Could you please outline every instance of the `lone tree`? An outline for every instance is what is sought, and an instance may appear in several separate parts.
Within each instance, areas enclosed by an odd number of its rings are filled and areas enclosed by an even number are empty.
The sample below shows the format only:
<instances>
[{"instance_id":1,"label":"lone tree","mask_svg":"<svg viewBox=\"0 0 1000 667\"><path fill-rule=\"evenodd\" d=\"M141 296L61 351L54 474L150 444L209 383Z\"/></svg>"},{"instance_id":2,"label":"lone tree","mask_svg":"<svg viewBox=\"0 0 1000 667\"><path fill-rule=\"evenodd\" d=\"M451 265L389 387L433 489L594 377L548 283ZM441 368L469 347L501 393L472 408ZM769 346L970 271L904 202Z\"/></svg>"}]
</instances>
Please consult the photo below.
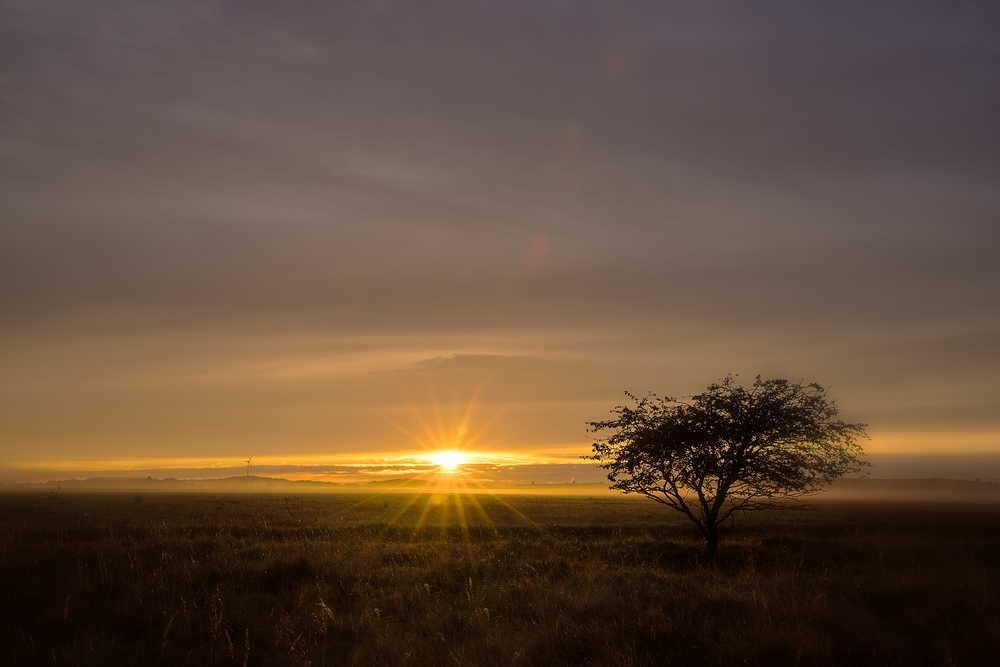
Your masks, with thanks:
<instances>
[{"instance_id":1,"label":"lone tree","mask_svg":"<svg viewBox=\"0 0 1000 667\"><path fill-rule=\"evenodd\" d=\"M837 419L839 409L820 384L791 383L784 379L762 380L758 375L752 386L744 387L730 376L685 401L649 395L641 400L626 392L635 406L618 406L611 411L617 418L588 423L593 434L613 429L611 436L596 441L590 458L602 462L614 489L644 495L688 516L706 540L709 558L717 557L719 526L736 512L805 506L791 502L819 491L823 485L845 474L860 471L866 464L858 438L867 438L864 424L850 424Z\"/></svg>"}]
</instances>

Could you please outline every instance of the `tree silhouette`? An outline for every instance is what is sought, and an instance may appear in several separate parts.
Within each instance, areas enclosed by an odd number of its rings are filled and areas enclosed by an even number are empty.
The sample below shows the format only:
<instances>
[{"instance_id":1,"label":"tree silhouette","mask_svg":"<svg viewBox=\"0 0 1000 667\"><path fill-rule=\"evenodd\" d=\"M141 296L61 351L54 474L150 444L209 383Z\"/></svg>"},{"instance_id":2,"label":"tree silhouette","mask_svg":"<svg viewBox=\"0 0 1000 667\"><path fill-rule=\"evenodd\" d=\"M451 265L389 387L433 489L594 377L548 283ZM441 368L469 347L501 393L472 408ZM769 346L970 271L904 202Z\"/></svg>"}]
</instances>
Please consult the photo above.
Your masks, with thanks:
<instances>
[{"instance_id":1,"label":"tree silhouette","mask_svg":"<svg viewBox=\"0 0 1000 667\"><path fill-rule=\"evenodd\" d=\"M791 383L784 379L762 380L758 375L752 386L744 387L730 376L685 401L649 395L641 400L626 392L635 405L614 407L615 419L587 423L593 433L613 429L611 436L595 441L591 458L602 463L615 490L645 495L689 517L706 541L709 558L717 557L719 525L737 512L805 506L792 502L819 491L823 485L847 473L860 471L866 464L858 438L867 438L864 424L849 424L837 419L839 413L835 401L827 398L826 390L818 384Z\"/></svg>"}]
</instances>

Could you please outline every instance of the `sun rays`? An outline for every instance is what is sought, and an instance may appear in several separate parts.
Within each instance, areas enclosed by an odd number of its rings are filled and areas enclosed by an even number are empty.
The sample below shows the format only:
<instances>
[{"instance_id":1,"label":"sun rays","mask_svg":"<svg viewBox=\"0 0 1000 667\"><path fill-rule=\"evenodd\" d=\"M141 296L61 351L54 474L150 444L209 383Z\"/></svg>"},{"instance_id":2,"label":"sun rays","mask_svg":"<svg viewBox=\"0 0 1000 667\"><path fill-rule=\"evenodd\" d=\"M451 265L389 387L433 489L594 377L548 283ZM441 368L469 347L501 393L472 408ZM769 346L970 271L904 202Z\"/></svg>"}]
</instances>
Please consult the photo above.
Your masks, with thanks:
<instances>
[{"instance_id":1,"label":"sun rays","mask_svg":"<svg viewBox=\"0 0 1000 667\"><path fill-rule=\"evenodd\" d=\"M383 526L382 533L409 529L411 541L422 540L437 533L443 536L456 529L470 555L473 547L472 530L496 531L497 523L480 500L480 496L488 497L494 510L499 510L517 523L534 530L541 530L538 524L520 511L501 495L496 493L462 469L463 453L447 450L432 454L429 458L437 464L435 469L419 476L422 486L411 493ZM399 490L371 496L360 502L380 502L388 493L397 496Z\"/></svg>"},{"instance_id":2,"label":"sun rays","mask_svg":"<svg viewBox=\"0 0 1000 667\"><path fill-rule=\"evenodd\" d=\"M535 528L537 524L483 484L484 480L476 479L476 465L498 458L484 450L495 449L501 439L486 441L486 435L510 405L506 404L494 408L491 415L482 416L477 402L478 390L474 391L468 401L460 407L453 403L447 409L439 402L433 388L429 387L432 404L421 409L410 404L411 420L420 427L417 433L392 420L387 421L424 451L415 456L433 467L415 478L423 482L422 488L407 499L385 525L385 531L410 523L404 518L416 514L412 529L414 540L426 529L432 515L437 518L436 525L446 529L457 526L467 547L471 549L470 527L474 524L495 531L495 523L477 496L487 495L523 524Z\"/></svg>"},{"instance_id":3,"label":"sun rays","mask_svg":"<svg viewBox=\"0 0 1000 667\"><path fill-rule=\"evenodd\" d=\"M360 502L383 502L387 494L409 493L383 527L382 533L409 532L411 541L423 540L433 535L460 537L470 555L473 548L472 534L479 530L496 531L498 523L513 522L531 530L542 531L541 526L504 498L505 492L492 489L499 480L491 479L498 471L537 463L552 456L527 453L517 454L501 445L519 436L516 428L500 434L497 428L502 416L513 406L513 399L501 404L477 402L482 386L470 392L465 402L440 402L433 386L428 386L429 403L415 405L401 396L402 402L408 406L409 418L403 422L382 412L382 417L419 449L410 455L419 463L408 476L415 486L401 486ZM577 463L578 455L565 460Z\"/></svg>"},{"instance_id":4,"label":"sun rays","mask_svg":"<svg viewBox=\"0 0 1000 667\"><path fill-rule=\"evenodd\" d=\"M464 463L466 458L463 452L452 450L445 450L434 453L430 458L435 463L445 472L454 472L458 471L460 465Z\"/></svg>"},{"instance_id":5,"label":"sun rays","mask_svg":"<svg viewBox=\"0 0 1000 667\"><path fill-rule=\"evenodd\" d=\"M487 496L494 510L498 509L523 526L536 530L541 530L539 525L520 511L502 496L494 493L465 476L446 473L434 473L426 488L411 495L384 526L383 532L409 528L411 541L418 541L437 534L445 537L455 528L467 550L471 553L473 546L472 531L477 530L497 531L497 523L480 500L480 496Z\"/></svg>"},{"instance_id":6,"label":"sun rays","mask_svg":"<svg viewBox=\"0 0 1000 667\"><path fill-rule=\"evenodd\" d=\"M480 379L478 384L466 387L441 400L438 387L429 379L423 402L416 404L412 402L413 395L404 391L400 392L401 403L407 407L408 416L401 421L398 414L381 413L382 418L420 449L416 454L418 458L435 465L438 471L458 473L466 463L485 463L484 458L497 458L486 453L499 450L501 444L517 436L519 429L507 429L507 433L498 433L498 421L516 404L516 396L510 396L503 402L490 401L480 402L479 398L489 386L489 379Z\"/></svg>"}]
</instances>

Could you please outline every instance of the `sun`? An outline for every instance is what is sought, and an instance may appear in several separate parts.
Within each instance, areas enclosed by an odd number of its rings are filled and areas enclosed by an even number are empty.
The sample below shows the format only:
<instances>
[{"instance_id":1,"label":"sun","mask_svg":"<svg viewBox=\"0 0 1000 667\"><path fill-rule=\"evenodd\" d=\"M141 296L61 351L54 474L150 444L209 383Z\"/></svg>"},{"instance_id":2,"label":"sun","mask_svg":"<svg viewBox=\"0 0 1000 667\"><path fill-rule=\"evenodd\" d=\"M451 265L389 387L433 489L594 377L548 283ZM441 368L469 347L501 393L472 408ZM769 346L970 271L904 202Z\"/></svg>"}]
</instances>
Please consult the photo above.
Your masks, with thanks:
<instances>
[{"instance_id":1,"label":"sun","mask_svg":"<svg viewBox=\"0 0 1000 667\"><path fill-rule=\"evenodd\" d=\"M454 450L444 450L436 452L431 456L431 460L442 468L447 471L455 471L459 466L465 462L465 454Z\"/></svg>"}]
</instances>

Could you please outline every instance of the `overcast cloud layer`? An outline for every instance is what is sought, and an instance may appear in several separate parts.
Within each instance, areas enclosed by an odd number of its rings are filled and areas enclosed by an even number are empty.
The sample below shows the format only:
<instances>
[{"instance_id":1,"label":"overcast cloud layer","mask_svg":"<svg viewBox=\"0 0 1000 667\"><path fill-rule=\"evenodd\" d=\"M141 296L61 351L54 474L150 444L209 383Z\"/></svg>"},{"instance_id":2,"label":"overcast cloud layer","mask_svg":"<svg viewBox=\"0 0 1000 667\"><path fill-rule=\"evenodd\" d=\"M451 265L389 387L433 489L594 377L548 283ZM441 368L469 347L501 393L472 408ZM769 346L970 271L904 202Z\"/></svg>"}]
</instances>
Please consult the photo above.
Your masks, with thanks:
<instances>
[{"instance_id":1,"label":"overcast cloud layer","mask_svg":"<svg viewBox=\"0 0 1000 667\"><path fill-rule=\"evenodd\" d=\"M1000 7L994 2L677 3L673 2L94 2L0 1L0 465L21 461L313 455L412 449L422 443L499 450L588 450L584 421L603 418L624 391L690 395L728 373L805 378L831 387L848 420L869 422L874 451L1000 451Z\"/></svg>"}]
</instances>

